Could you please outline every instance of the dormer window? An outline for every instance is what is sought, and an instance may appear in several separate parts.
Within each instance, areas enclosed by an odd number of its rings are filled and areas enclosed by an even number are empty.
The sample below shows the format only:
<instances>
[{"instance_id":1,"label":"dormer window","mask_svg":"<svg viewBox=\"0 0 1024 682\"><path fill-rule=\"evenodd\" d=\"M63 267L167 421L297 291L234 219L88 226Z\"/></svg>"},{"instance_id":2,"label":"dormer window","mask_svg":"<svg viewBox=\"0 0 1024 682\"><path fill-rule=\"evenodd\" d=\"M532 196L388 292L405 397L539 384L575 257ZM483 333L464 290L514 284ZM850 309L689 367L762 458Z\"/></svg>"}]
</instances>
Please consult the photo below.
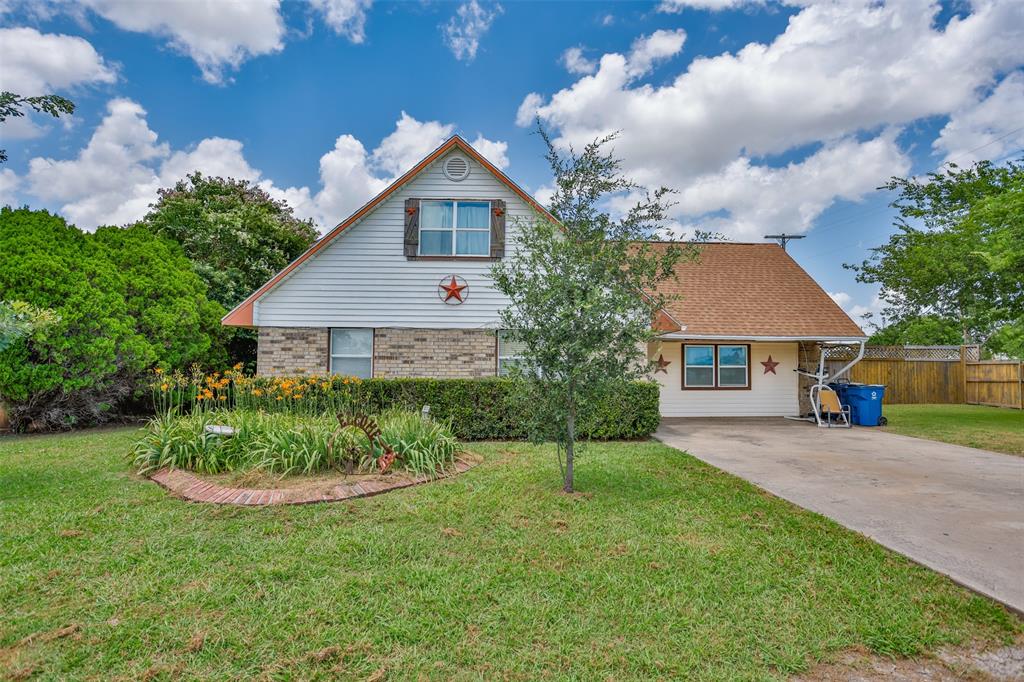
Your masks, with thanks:
<instances>
[{"instance_id":1,"label":"dormer window","mask_svg":"<svg viewBox=\"0 0 1024 682\"><path fill-rule=\"evenodd\" d=\"M491 204L487 201L424 200L420 202L419 237L419 256L489 256L491 251Z\"/></svg>"}]
</instances>

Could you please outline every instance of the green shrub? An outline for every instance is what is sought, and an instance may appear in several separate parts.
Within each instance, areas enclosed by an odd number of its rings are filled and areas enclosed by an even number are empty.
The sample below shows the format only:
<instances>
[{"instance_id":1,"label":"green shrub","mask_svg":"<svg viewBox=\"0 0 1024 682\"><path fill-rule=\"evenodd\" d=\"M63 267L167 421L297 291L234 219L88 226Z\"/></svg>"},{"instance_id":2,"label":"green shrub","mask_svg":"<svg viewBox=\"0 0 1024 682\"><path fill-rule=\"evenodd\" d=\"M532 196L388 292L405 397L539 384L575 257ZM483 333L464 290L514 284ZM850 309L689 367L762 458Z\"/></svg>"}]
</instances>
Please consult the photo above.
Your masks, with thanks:
<instances>
[{"instance_id":1,"label":"green shrub","mask_svg":"<svg viewBox=\"0 0 1024 682\"><path fill-rule=\"evenodd\" d=\"M223 356L210 355L218 344L220 307L206 299L205 287L177 245L138 228L101 228L94 234L86 234L46 211L0 208L0 291L5 299L18 300L53 311L58 321L14 342L0 354L0 398L8 403L10 418L16 430L61 428L101 422L115 414L118 406L131 397L147 369L157 363L180 367L195 361L216 361Z\"/></svg>"}]
</instances>

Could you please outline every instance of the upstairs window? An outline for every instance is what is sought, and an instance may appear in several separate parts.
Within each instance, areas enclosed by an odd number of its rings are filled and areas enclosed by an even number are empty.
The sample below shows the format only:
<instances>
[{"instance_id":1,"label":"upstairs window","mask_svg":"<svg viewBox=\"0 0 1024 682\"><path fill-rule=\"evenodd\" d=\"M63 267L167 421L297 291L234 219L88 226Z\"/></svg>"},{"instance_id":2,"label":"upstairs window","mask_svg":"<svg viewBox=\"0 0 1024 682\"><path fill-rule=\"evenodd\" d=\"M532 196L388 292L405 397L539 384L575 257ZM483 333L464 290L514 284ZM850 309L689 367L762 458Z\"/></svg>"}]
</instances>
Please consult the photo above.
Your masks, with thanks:
<instances>
[{"instance_id":1,"label":"upstairs window","mask_svg":"<svg viewBox=\"0 0 1024 682\"><path fill-rule=\"evenodd\" d=\"M491 214L490 201L422 200L420 208L419 232L419 255L430 256L490 256Z\"/></svg>"}]
</instances>

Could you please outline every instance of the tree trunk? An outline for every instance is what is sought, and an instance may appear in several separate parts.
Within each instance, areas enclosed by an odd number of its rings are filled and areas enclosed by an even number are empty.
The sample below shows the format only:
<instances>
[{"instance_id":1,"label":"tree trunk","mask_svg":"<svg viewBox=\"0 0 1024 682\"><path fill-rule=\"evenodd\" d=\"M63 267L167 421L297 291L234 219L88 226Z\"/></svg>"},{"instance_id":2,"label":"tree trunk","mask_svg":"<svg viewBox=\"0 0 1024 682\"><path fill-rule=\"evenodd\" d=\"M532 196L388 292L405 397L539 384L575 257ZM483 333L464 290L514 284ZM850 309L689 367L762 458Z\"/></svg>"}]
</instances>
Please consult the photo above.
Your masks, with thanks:
<instances>
[{"instance_id":1,"label":"tree trunk","mask_svg":"<svg viewBox=\"0 0 1024 682\"><path fill-rule=\"evenodd\" d=\"M575 410L574 393L571 381L568 390L568 396L566 452L566 465L563 491L567 493L573 493L573 470L574 450L575 428Z\"/></svg>"}]
</instances>

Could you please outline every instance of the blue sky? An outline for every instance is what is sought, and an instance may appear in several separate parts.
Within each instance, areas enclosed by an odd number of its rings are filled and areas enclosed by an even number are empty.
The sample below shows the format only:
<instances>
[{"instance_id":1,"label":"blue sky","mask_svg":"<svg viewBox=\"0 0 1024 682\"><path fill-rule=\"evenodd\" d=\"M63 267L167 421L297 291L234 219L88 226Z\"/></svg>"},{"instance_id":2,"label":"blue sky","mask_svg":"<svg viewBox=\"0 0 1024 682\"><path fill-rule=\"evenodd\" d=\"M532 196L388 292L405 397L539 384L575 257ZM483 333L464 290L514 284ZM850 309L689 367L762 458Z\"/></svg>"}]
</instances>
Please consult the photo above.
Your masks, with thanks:
<instances>
[{"instance_id":1,"label":"blue sky","mask_svg":"<svg viewBox=\"0 0 1024 682\"><path fill-rule=\"evenodd\" d=\"M538 115L560 144L580 144L606 131L622 130L616 149L630 175L649 187L664 183L681 191L672 226L680 235L696 227L717 230L736 240L755 241L770 231L805 233L807 238L790 246L792 255L854 315L879 307L871 288L857 284L841 263L859 261L891 232L890 196L874 190L891 175L927 172L947 160L1004 159L1024 147L1024 49L1024 3L980 1L938 5L922 0L894 4L720 0L662 0L658 2L380 2L349 0L142 3L123 0L92 0L79 4L0 1L0 87L22 93L57 92L74 98L79 110L65 123L33 117L0 125L0 139L10 158L0 172L0 201L56 209L84 229L138 219L157 191L192 169L253 179L325 228L337 222L452 132L459 132L528 189L543 199L549 178L532 122Z\"/></svg>"}]
</instances>

